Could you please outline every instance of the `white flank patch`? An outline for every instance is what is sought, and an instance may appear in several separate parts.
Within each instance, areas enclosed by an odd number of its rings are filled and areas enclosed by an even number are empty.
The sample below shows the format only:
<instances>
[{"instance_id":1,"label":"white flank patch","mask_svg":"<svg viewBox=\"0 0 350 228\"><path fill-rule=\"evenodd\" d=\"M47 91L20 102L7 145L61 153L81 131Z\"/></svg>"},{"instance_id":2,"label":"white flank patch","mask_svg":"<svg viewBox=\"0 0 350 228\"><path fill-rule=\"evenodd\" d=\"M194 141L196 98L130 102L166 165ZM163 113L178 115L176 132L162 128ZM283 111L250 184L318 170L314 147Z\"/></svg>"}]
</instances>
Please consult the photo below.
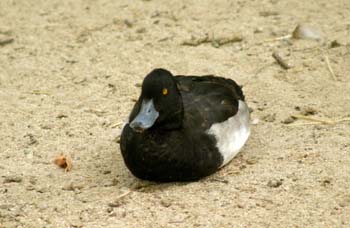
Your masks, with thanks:
<instances>
[{"instance_id":1,"label":"white flank patch","mask_svg":"<svg viewBox=\"0 0 350 228\"><path fill-rule=\"evenodd\" d=\"M239 101L239 107L238 112L234 116L223 122L213 124L207 132L209 134L214 135L217 141L217 147L219 151L222 155L224 160L221 167L225 165L235 157L244 145L248 138L250 134L250 115L248 107L243 101Z\"/></svg>"}]
</instances>

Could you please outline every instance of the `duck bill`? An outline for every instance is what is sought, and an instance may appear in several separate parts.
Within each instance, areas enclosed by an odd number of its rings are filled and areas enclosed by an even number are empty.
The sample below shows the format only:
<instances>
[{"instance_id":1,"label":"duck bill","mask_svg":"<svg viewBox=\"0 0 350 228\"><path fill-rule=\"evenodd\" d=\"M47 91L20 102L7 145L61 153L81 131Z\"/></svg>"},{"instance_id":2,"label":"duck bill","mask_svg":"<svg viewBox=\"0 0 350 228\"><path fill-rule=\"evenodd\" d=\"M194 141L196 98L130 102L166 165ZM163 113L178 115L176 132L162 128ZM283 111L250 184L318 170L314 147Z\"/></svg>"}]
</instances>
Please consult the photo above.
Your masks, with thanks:
<instances>
[{"instance_id":1,"label":"duck bill","mask_svg":"<svg viewBox=\"0 0 350 228\"><path fill-rule=\"evenodd\" d=\"M141 132L153 126L159 115L159 112L155 109L153 101L153 99L144 99L142 102L140 110L136 117L133 119L129 125L131 128L137 131L141 131Z\"/></svg>"}]
</instances>

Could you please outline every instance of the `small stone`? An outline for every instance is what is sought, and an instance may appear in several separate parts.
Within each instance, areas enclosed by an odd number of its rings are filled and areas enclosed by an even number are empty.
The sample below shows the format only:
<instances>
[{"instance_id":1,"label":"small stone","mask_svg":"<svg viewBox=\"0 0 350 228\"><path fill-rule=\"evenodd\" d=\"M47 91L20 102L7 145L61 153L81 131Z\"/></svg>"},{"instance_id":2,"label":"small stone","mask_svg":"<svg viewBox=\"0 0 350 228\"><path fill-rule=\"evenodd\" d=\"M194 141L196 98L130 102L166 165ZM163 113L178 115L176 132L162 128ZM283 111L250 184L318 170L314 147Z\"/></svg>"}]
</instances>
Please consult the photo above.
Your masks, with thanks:
<instances>
[{"instance_id":1,"label":"small stone","mask_svg":"<svg viewBox=\"0 0 350 228\"><path fill-rule=\"evenodd\" d=\"M158 17L162 14L158 11L154 11L151 15L150 17L153 18Z\"/></svg>"},{"instance_id":2,"label":"small stone","mask_svg":"<svg viewBox=\"0 0 350 228\"><path fill-rule=\"evenodd\" d=\"M28 135L27 133L24 137L29 139L28 144L29 145L33 145L38 144L38 142L35 138L33 134L28 133Z\"/></svg>"},{"instance_id":3,"label":"small stone","mask_svg":"<svg viewBox=\"0 0 350 228\"><path fill-rule=\"evenodd\" d=\"M252 125L256 125L261 121L257 118L254 118L251 122Z\"/></svg>"},{"instance_id":4,"label":"small stone","mask_svg":"<svg viewBox=\"0 0 350 228\"><path fill-rule=\"evenodd\" d=\"M47 130L52 129L52 126L48 125L40 125L40 126L42 129Z\"/></svg>"},{"instance_id":5,"label":"small stone","mask_svg":"<svg viewBox=\"0 0 350 228\"><path fill-rule=\"evenodd\" d=\"M73 191L80 190L84 187L81 185L76 185L72 183L71 183L67 185L62 188L64 190L69 191Z\"/></svg>"},{"instance_id":6,"label":"small stone","mask_svg":"<svg viewBox=\"0 0 350 228\"><path fill-rule=\"evenodd\" d=\"M245 207L241 204L237 204L237 207L242 209L243 208Z\"/></svg>"},{"instance_id":7,"label":"small stone","mask_svg":"<svg viewBox=\"0 0 350 228\"><path fill-rule=\"evenodd\" d=\"M111 173L111 170L106 170L102 172L104 173L102 174L106 174L104 175L109 174Z\"/></svg>"},{"instance_id":8,"label":"small stone","mask_svg":"<svg viewBox=\"0 0 350 228\"><path fill-rule=\"evenodd\" d=\"M60 114L56 117L59 119L67 118L68 116L64 114Z\"/></svg>"},{"instance_id":9,"label":"small stone","mask_svg":"<svg viewBox=\"0 0 350 228\"><path fill-rule=\"evenodd\" d=\"M315 40L319 40L321 39L321 35L320 34L316 29L311 27L307 25L301 24L299 24L294 30L292 34L292 37L295 39L306 39Z\"/></svg>"},{"instance_id":10,"label":"small stone","mask_svg":"<svg viewBox=\"0 0 350 228\"><path fill-rule=\"evenodd\" d=\"M32 176L31 176L29 180L29 182L33 185L34 185L38 182L37 181L36 177Z\"/></svg>"},{"instance_id":11,"label":"small stone","mask_svg":"<svg viewBox=\"0 0 350 228\"><path fill-rule=\"evenodd\" d=\"M334 48L342 46L341 45L337 40L333 40L330 44L330 48Z\"/></svg>"},{"instance_id":12,"label":"small stone","mask_svg":"<svg viewBox=\"0 0 350 228\"><path fill-rule=\"evenodd\" d=\"M282 179L280 180L269 180L267 184L268 187L276 188L282 185L283 181L282 183Z\"/></svg>"},{"instance_id":13,"label":"small stone","mask_svg":"<svg viewBox=\"0 0 350 228\"><path fill-rule=\"evenodd\" d=\"M111 217L116 217L117 215L117 213L113 211L114 212L112 212L108 215Z\"/></svg>"},{"instance_id":14,"label":"small stone","mask_svg":"<svg viewBox=\"0 0 350 228\"><path fill-rule=\"evenodd\" d=\"M247 166L243 164L244 165L240 165L239 168L241 170L245 169L246 167L247 169Z\"/></svg>"},{"instance_id":15,"label":"small stone","mask_svg":"<svg viewBox=\"0 0 350 228\"><path fill-rule=\"evenodd\" d=\"M6 35L0 35L0 46L4 46L13 42L14 40L15 39L11 37Z\"/></svg>"},{"instance_id":16,"label":"small stone","mask_svg":"<svg viewBox=\"0 0 350 228\"><path fill-rule=\"evenodd\" d=\"M279 12L275 11L261 11L260 13L259 11L259 16L266 17L272 16L276 16L279 15Z\"/></svg>"},{"instance_id":17,"label":"small stone","mask_svg":"<svg viewBox=\"0 0 350 228\"><path fill-rule=\"evenodd\" d=\"M261 27L259 27L255 29L254 32L255 33L262 33L263 32L263 28Z\"/></svg>"},{"instance_id":18,"label":"small stone","mask_svg":"<svg viewBox=\"0 0 350 228\"><path fill-rule=\"evenodd\" d=\"M109 187L117 185L117 182L116 184L115 179L114 179L110 181L108 181L102 185L105 187Z\"/></svg>"},{"instance_id":19,"label":"small stone","mask_svg":"<svg viewBox=\"0 0 350 228\"><path fill-rule=\"evenodd\" d=\"M331 184L331 178L326 178L321 181L321 185L324 187L326 187Z\"/></svg>"},{"instance_id":20,"label":"small stone","mask_svg":"<svg viewBox=\"0 0 350 228\"><path fill-rule=\"evenodd\" d=\"M295 120L295 118L294 118L290 116L291 117L289 117L284 120L280 122L284 124L289 124L294 122Z\"/></svg>"},{"instance_id":21,"label":"small stone","mask_svg":"<svg viewBox=\"0 0 350 228\"><path fill-rule=\"evenodd\" d=\"M339 206L342 207L346 207L350 205L350 195L346 195L342 197L341 198L339 201Z\"/></svg>"},{"instance_id":22,"label":"small stone","mask_svg":"<svg viewBox=\"0 0 350 228\"><path fill-rule=\"evenodd\" d=\"M262 117L262 119L266 122L274 122L276 119L276 114L274 113L272 114L268 114Z\"/></svg>"},{"instance_id":23,"label":"small stone","mask_svg":"<svg viewBox=\"0 0 350 228\"><path fill-rule=\"evenodd\" d=\"M32 185L30 185L26 187L27 192L28 191L32 191L35 190L35 187Z\"/></svg>"},{"instance_id":24,"label":"small stone","mask_svg":"<svg viewBox=\"0 0 350 228\"><path fill-rule=\"evenodd\" d=\"M170 207L171 206L171 202L169 201L161 200L160 203L163 207Z\"/></svg>"},{"instance_id":25,"label":"small stone","mask_svg":"<svg viewBox=\"0 0 350 228\"><path fill-rule=\"evenodd\" d=\"M134 27L133 26L133 24L130 20L126 19L125 18L124 23L128 28Z\"/></svg>"},{"instance_id":26,"label":"small stone","mask_svg":"<svg viewBox=\"0 0 350 228\"><path fill-rule=\"evenodd\" d=\"M217 48L221 47L220 46L219 42L215 40L211 40L213 41L211 43L212 47Z\"/></svg>"},{"instance_id":27,"label":"small stone","mask_svg":"<svg viewBox=\"0 0 350 228\"><path fill-rule=\"evenodd\" d=\"M7 204L2 204L1 206L0 204L0 209L4 210L8 210L13 207L13 205Z\"/></svg>"},{"instance_id":28,"label":"small stone","mask_svg":"<svg viewBox=\"0 0 350 228\"><path fill-rule=\"evenodd\" d=\"M257 160L255 159L247 159L246 162L248 165L253 165L257 163Z\"/></svg>"},{"instance_id":29,"label":"small stone","mask_svg":"<svg viewBox=\"0 0 350 228\"><path fill-rule=\"evenodd\" d=\"M301 108L300 114L303 115L307 116L312 115L313 115L317 114L317 110L311 107L306 107L302 109Z\"/></svg>"},{"instance_id":30,"label":"small stone","mask_svg":"<svg viewBox=\"0 0 350 228\"><path fill-rule=\"evenodd\" d=\"M146 32L146 28L142 27L143 28L138 28L136 31L136 33L145 33Z\"/></svg>"},{"instance_id":31,"label":"small stone","mask_svg":"<svg viewBox=\"0 0 350 228\"><path fill-rule=\"evenodd\" d=\"M34 190L36 190L36 192L41 193L49 192L49 189L46 187L38 187Z\"/></svg>"},{"instance_id":32,"label":"small stone","mask_svg":"<svg viewBox=\"0 0 350 228\"><path fill-rule=\"evenodd\" d=\"M8 176L4 179L3 183L18 183L22 182L23 178L19 176Z\"/></svg>"},{"instance_id":33,"label":"small stone","mask_svg":"<svg viewBox=\"0 0 350 228\"><path fill-rule=\"evenodd\" d=\"M108 206L114 208L115 207L119 207L123 204L122 201L117 201L109 203L108 202Z\"/></svg>"}]
</instances>

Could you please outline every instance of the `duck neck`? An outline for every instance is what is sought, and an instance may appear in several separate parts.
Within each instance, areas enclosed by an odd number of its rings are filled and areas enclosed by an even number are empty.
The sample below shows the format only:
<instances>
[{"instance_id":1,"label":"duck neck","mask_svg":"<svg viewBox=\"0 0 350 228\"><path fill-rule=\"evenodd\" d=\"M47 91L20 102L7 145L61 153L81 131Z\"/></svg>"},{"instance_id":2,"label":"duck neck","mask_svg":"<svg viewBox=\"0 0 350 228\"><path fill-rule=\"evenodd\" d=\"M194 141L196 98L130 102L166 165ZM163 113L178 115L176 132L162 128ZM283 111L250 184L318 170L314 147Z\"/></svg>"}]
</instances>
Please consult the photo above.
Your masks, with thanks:
<instances>
[{"instance_id":1,"label":"duck neck","mask_svg":"<svg viewBox=\"0 0 350 228\"><path fill-rule=\"evenodd\" d=\"M180 99L174 105L173 103L173 107L169 107L170 110L172 110L172 112L170 115L169 114L165 120L163 120L159 127L162 129L166 130L170 130L179 129L181 128L183 124L184 110L184 109L182 101L182 97L180 95Z\"/></svg>"}]
</instances>

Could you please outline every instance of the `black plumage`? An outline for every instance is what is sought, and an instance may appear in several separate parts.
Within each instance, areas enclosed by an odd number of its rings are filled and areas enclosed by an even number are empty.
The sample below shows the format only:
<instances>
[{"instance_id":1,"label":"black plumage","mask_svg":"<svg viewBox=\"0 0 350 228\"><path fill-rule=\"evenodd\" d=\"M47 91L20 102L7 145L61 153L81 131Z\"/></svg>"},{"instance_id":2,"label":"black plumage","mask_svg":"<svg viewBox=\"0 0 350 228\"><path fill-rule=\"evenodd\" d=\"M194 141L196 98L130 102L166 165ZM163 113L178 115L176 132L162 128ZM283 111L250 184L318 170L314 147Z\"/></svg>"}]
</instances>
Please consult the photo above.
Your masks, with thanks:
<instances>
[{"instance_id":1,"label":"black plumage","mask_svg":"<svg viewBox=\"0 0 350 228\"><path fill-rule=\"evenodd\" d=\"M238 100L245 100L241 88L233 80L214 76L174 76L168 71L164 69L155 69L145 77L142 87L142 92L129 117L131 123L139 113L143 100L152 100L159 116L150 128L142 130L134 130L129 123L125 125L121 137L121 151L126 165L135 176L143 179L155 181L192 181L211 174L218 170L224 160L216 145L217 141L213 135L207 134L207 130L215 123L220 123L235 115L238 110Z\"/></svg>"}]
</instances>

